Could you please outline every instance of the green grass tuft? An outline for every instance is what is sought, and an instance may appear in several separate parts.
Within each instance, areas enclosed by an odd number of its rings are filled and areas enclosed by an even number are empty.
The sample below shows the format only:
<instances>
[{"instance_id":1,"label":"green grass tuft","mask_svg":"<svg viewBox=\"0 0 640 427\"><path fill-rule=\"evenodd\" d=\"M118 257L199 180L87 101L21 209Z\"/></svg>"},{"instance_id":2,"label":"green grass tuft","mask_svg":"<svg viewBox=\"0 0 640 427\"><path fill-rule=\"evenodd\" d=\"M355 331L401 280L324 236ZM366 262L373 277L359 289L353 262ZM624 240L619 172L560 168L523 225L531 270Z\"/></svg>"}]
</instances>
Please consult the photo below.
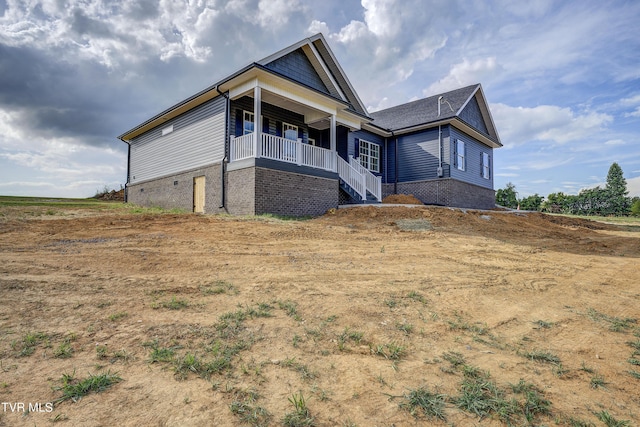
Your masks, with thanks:
<instances>
[{"instance_id":1,"label":"green grass tuft","mask_svg":"<svg viewBox=\"0 0 640 427\"><path fill-rule=\"evenodd\" d=\"M104 391L116 383L117 383L123 380L116 373L112 374L108 372L104 374L96 375L90 374L88 378L80 380L75 379L75 373L69 375L64 373L61 380L63 386L54 388L55 391L62 391L62 396L54 401L55 404L68 400L76 402L84 396L90 393L96 393Z\"/></svg>"},{"instance_id":2,"label":"green grass tuft","mask_svg":"<svg viewBox=\"0 0 640 427\"><path fill-rule=\"evenodd\" d=\"M430 392L426 386L424 386L414 390L411 390L403 396L404 400L399 405L402 409L406 410L413 416L417 418L421 416L438 419L446 421L446 417L444 411L445 404L447 400L447 395Z\"/></svg>"}]
</instances>

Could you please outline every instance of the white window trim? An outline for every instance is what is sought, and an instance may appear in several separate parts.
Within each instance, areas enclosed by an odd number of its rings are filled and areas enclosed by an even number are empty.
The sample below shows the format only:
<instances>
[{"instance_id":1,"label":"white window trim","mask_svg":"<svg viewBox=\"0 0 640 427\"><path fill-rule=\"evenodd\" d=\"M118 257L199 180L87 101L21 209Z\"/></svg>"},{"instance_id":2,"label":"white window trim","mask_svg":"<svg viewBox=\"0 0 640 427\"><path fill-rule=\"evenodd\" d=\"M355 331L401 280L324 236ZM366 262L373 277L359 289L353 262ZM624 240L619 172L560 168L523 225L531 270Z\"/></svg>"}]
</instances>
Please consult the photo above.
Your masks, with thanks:
<instances>
[{"instance_id":1,"label":"white window trim","mask_svg":"<svg viewBox=\"0 0 640 427\"><path fill-rule=\"evenodd\" d=\"M315 138L307 138L308 144L314 146L316 146L316 142Z\"/></svg>"},{"instance_id":2,"label":"white window trim","mask_svg":"<svg viewBox=\"0 0 640 427\"><path fill-rule=\"evenodd\" d=\"M373 172L380 173L380 146L369 141L361 139L359 141L359 151L358 155L360 164L369 170ZM363 148L365 148L365 152L363 154Z\"/></svg>"},{"instance_id":3,"label":"white window trim","mask_svg":"<svg viewBox=\"0 0 640 427\"><path fill-rule=\"evenodd\" d=\"M282 125L282 137L286 139L286 130L295 130L296 134L295 140L297 141L298 139L299 132L299 128L297 125L293 125L289 123L283 122Z\"/></svg>"},{"instance_id":4,"label":"white window trim","mask_svg":"<svg viewBox=\"0 0 640 427\"><path fill-rule=\"evenodd\" d=\"M456 143L456 165L457 169L461 171L465 171L466 169L465 165L466 161L465 152L465 143L463 140L457 139L455 143ZM462 148L462 150L459 149Z\"/></svg>"},{"instance_id":5,"label":"white window trim","mask_svg":"<svg viewBox=\"0 0 640 427\"><path fill-rule=\"evenodd\" d=\"M252 123L253 125L254 131L255 129L255 116L253 112L245 110L243 110L243 123L242 121L243 129L243 135L247 135L253 133L253 131L248 132L245 123ZM251 120L246 120L247 115L248 115L253 119Z\"/></svg>"},{"instance_id":6,"label":"white window trim","mask_svg":"<svg viewBox=\"0 0 640 427\"><path fill-rule=\"evenodd\" d=\"M484 179L490 179L491 175L490 166L490 156L487 152L482 152L482 175Z\"/></svg>"}]
</instances>

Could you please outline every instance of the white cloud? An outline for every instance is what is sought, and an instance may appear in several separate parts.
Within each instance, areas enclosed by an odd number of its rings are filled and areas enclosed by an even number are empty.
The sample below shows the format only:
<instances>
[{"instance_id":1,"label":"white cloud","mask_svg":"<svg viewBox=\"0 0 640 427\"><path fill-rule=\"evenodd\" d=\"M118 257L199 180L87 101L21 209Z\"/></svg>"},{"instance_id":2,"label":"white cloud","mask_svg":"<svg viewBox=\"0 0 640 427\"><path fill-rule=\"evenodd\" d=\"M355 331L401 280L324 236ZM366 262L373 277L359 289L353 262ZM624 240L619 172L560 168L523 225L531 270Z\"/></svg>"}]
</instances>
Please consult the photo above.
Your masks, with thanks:
<instances>
[{"instance_id":1,"label":"white cloud","mask_svg":"<svg viewBox=\"0 0 640 427\"><path fill-rule=\"evenodd\" d=\"M599 131L613 121L613 117L607 114L591 112L577 114L569 108L564 108L552 105L543 105L535 107L515 107L498 103L490 107L502 140L505 146L517 146L533 141L550 141L561 144L591 137L595 132Z\"/></svg>"},{"instance_id":2,"label":"white cloud","mask_svg":"<svg viewBox=\"0 0 640 427\"><path fill-rule=\"evenodd\" d=\"M453 65L448 75L431 85L423 91L423 95L427 96L445 92L473 84L483 81L485 77L495 73L499 67L495 57L489 57L470 61L466 58L460 63Z\"/></svg>"},{"instance_id":3,"label":"white cloud","mask_svg":"<svg viewBox=\"0 0 640 427\"><path fill-rule=\"evenodd\" d=\"M631 178L626 180L627 182L627 189L629 192L629 196L632 197L640 197L640 175L639 177Z\"/></svg>"},{"instance_id":4,"label":"white cloud","mask_svg":"<svg viewBox=\"0 0 640 427\"><path fill-rule=\"evenodd\" d=\"M624 117L640 117L640 107L636 107L636 109L632 112L630 113L626 113L625 112Z\"/></svg>"}]
</instances>

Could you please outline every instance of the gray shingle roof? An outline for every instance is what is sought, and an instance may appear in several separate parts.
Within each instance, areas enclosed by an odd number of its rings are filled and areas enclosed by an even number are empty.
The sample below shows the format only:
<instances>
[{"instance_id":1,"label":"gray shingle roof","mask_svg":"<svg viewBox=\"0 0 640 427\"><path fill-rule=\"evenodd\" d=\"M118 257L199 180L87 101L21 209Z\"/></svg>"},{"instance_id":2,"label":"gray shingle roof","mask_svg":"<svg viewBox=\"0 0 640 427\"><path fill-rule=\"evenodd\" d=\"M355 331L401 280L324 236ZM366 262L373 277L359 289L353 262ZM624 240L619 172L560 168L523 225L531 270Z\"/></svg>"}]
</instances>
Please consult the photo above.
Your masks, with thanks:
<instances>
[{"instance_id":1,"label":"gray shingle roof","mask_svg":"<svg viewBox=\"0 0 640 427\"><path fill-rule=\"evenodd\" d=\"M403 104L368 114L374 119L373 124L384 129L392 131L408 128L442 120L450 119L456 116L460 109L465 104L478 88L479 84L473 85ZM443 101L440 107L440 116L438 116L438 98L443 95Z\"/></svg>"}]
</instances>

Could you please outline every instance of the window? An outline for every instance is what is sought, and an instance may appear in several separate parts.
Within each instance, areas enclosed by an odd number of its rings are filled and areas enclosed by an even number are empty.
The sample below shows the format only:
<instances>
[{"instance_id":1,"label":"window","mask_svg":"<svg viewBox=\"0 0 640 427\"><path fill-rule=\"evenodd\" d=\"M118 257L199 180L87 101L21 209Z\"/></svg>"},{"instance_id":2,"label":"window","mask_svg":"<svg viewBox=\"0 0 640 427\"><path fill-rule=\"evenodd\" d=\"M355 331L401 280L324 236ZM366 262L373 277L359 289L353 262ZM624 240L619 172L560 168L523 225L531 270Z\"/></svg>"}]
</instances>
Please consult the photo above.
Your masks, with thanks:
<instances>
[{"instance_id":1,"label":"window","mask_svg":"<svg viewBox=\"0 0 640 427\"><path fill-rule=\"evenodd\" d=\"M254 124L255 122L254 117L254 113L247 111L243 111L243 135L245 135L250 134L254 132Z\"/></svg>"},{"instance_id":2,"label":"window","mask_svg":"<svg viewBox=\"0 0 640 427\"><path fill-rule=\"evenodd\" d=\"M315 138L308 138L307 141L308 139L308 144L314 146L316 146L316 142Z\"/></svg>"},{"instance_id":3,"label":"window","mask_svg":"<svg viewBox=\"0 0 640 427\"><path fill-rule=\"evenodd\" d=\"M297 141L298 137L298 127L287 123L283 123L283 134L286 139L293 140Z\"/></svg>"},{"instance_id":4,"label":"window","mask_svg":"<svg viewBox=\"0 0 640 427\"><path fill-rule=\"evenodd\" d=\"M488 153L483 152L482 155L482 177L486 179L490 179L490 158Z\"/></svg>"},{"instance_id":5,"label":"window","mask_svg":"<svg viewBox=\"0 0 640 427\"><path fill-rule=\"evenodd\" d=\"M359 142L359 160L362 166L373 172L380 172L380 146L364 140L360 139Z\"/></svg>"},{"instance_id":6,"label":"window","mask_svg":"<svg viewBox=\"0 0 640 427\"><path fill-rule=\"evenodd\" d=\"M456 167L458 170L465 171L465 161L466 163L465 154L465 145L464 141L458 140L456 140Z\"/></svg>"}]
</instances>

